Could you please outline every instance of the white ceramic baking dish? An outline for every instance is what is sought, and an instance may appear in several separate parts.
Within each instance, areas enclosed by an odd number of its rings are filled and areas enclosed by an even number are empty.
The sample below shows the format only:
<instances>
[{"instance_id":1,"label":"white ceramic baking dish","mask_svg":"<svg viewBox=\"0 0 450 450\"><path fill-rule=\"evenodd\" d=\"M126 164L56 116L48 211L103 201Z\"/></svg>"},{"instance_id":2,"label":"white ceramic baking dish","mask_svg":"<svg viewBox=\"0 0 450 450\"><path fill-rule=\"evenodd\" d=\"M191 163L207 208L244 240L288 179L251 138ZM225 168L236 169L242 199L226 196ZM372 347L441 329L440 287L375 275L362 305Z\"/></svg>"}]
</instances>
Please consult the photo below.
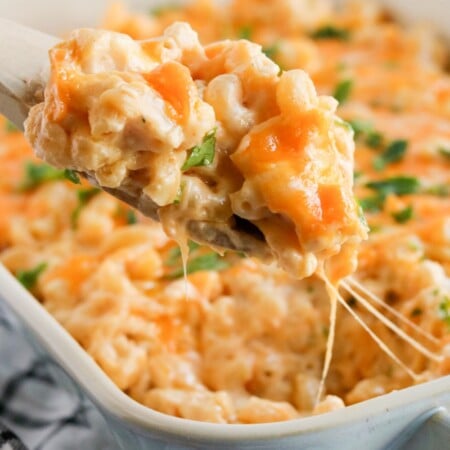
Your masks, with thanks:
<instances>
[{"instance_id":1,"label":"white ceramic baking dish","mask_svg":"<svg viewBox=\"0 0 450 450\"><path fill-rule=\"evenodd\" d=\"M0 300L6 303L20 319L26 333L39 353L49 354L90 398L103 414L117 442L117 448L125 450L158 449L258 449L358 450L362 448L366 450L450 450L450 376L376 398L339 411L308 418L279 423L255 425L221 425L198 422L163 415L139 404L120 391L76 342L16 280L5 268L0 265ZM29 0L12 1L0 0L0 17L9 18L57 35L78 26L96 25L106 6L107 0L82 0L62 2L55 0L41 0L30 7ZM387 2L403 20L411 21L419 19L432 22L449 37L448 20L450 0L422 1L399 0ZM148 9L153 2L142 0L129 1L135 8Z\"/></svg>"}]
</instances>

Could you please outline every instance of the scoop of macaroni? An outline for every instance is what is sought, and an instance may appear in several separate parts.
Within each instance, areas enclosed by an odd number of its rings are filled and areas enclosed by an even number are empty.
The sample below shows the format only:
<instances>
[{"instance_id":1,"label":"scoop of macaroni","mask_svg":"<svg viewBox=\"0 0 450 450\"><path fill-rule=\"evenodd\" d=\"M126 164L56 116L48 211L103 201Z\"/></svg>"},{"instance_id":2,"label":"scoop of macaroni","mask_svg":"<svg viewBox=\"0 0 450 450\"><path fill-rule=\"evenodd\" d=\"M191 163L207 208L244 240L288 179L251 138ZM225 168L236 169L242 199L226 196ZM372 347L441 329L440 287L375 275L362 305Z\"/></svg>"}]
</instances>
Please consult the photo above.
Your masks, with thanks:
<instances>
[{"instance_id":1,"label":"scoop of macaroni","mask_svg":"<svg viewBox=\"0 0 450 450\"><path fill-rule=\"evenodd\" d=\"M357 245L366 237L366 228L353 194L353 131L334 114L338 102L331 97L317 95L312 80L301 70L280 71L280 67L264 54L260 45L243 40L216 42L204 47L199 42L197 35L187 23L178 22L169 26L161 37L137 41L126 35L102 30L81 29L73 32L69 39L50 50L51 76L45 91L45 101L33 107L25 126L27 136L38 156L54 165L92 174L100 186L114 188L130 185L138 186L159 207L158 212L166 231L173 237L183 235L191 221L226 224L231 227L239 218L250 222L262 232L273 256L285 270L300 278L324 270L331 279L339 279L355 270Z\"/></svg>"}]
</instances>

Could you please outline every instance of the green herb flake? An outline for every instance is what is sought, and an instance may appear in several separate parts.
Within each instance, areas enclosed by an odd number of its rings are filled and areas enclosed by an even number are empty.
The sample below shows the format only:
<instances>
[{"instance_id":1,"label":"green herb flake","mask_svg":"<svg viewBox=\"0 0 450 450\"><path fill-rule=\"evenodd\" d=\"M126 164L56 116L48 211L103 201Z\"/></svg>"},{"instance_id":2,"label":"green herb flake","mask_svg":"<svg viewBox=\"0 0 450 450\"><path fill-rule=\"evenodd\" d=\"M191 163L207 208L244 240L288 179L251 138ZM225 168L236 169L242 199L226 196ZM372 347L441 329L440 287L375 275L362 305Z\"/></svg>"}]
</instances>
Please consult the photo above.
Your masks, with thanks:
<instances>
[{"instance_id":1,"label":"green herb flake","mask_svg":"<svg viewBox=\"0 0 450 450\"><path fill-rule=\"evenodd\" d=\"M242 39L251 40L253 34L253 30L251 26L249 25L245 25L238 29L237 35L238 39Z\"/></svg>"},{"instance_id":2,"label":"green herb flake","mask_svg":"<svg viewBox=\"0 0 450 450\"><path fill-rule=\"evenodd\" d=\"M89 188L85 189L81 189L77 191L77 195L79 202L82 206L86 205L94 196L101 192L102 191L98 188Z\"/></svg>"},{"instance_id":3,"label":"green herb flake","mask_svg":"<svg viewBox=\"0 0 450 450\"><path fill-rule=\"evenodd\" d=\"M181 250L179 246L174 246L176 247L171 248L169 252L168 251L168 256L165 262L166 267L167 266L172 267L179 264L181 261ZM201 245L189 239L188 244L189 253L193 252L199 248Z\"/></svg>"},{"instance_id":4,"label":"green herb flake","mask_svg":"<svg viewBox=\"0 0 450 450\"><path fill-rule=\"evenodd\" d=\"M73 228L76 228L79 216L83 207L95 196L101 192L101 190L97 188L88 188L86 189L79 189L77 192L78 205L73 211L71 217L71 223Z\"/></svg>"},{"instance_id":5,"label":"green herb flake","mask_svg":"<svg viewBox=\"0 0 450 450\"><path fill-rule=\"evenodd\" d=\"M16 277L23 286L29 290L33 289L35 286L39 277L44 271L47 267L47 263L43 262L33 268L29 270L22 270L18 271Z\"/></svg>"},{"instance_id":6,"label":"green herb flake","mask_svg":"<svg viewBox=\"0 0 450 450\"><path fill-rule=\"evenodd\" d=\"M373 149L377 149L381 147L383 143L384 139L383 135L379 132L374 130L369 132L368 132L366 136L365 142L367 146Z\"/></svg>"},{"instance_id":7,"label":"green herb flake","mask_svg":"<svg viewBox=\"0 0 450 450\"><path fill-rule=\"evenodd\" d=\"M355 201L358 212L358 216L360 221L363 226L367 228L368 226L367 220L364 213L364 210L360 204L357 198L355 196Z\"/></svg>"},{"instance_id":8,"label":"green herb flake","mask_svg":"<svg viewBox=\"0 0 450 450\"><path fill-rule=\"evenodd\" d=\"M138 223L138 221L136 213L132 210L127 210L126 215L126 223L129 225L134 225Z\"/></svg>"},{"instance_id":9,"label":"green herb flake","mask_svg":"<svg viewBox=\"0 0 450 450\"><path fill-rule=\"evenodd\" d=\"M119 204L117 207L115 215L118 219L124 219L126 224L129 225L133 225L138 223L139 221L137 216L134 210L130 209L129 208Z\"/></svg>"},{"instance_id":10,"label":"green herb flake","mask_svg":"<svg viewBox=\"0 0 450 450\"><path fill-rule=\"evenodd\" d=\"M180 203L182 199L185 185L184 182L182 182L179 187L177 193L177 194L173 202L173 204L177 205L180 204Z\"/></svg>"},{"instance_id":11,"label":"green herb flake","mask_svg":"<svg viewBox=\"0 0 450 450\"><path fill-rule=\"evenodd\" d=\"M193 167L210 165L213 162L215 154L216 132L216 128L215 128L207 133L204 137L201 144L196 146L189 150L190 154L184 163L181 169L183 172Z\"/></svg>"},{"instance_id":12,"label":"green herb flake","mask_svg":"<svg viewBox=\"0 0 450 450\"><path fill-rule=\"evenodd\" d=\"M29 161L25 164L24 173L25 171L23 179L19 185L19 189L23 191L31 190L46 182L52 181L61 180L65 179L65 171L57 169L45 164L39 164Z\"/></svg>"},{"instance_id":13,"label":"green herb flake","mask_svg":"<svg viewBox=\"0 0 450 450\"><path fill-rule=\"evenodd\" d=\"M372 234L379 232L384 228L381 225L377 224L373 224L369 226L369 233Z\"/></svg>"},{"instance_id":14,"label":"green herb flake","mask_svg":"<svg viewBox=\"0 0 450 450\"><path fill-rule=\"evenodd\" d=\"M438 150L439 154L445 158L449 160L450 160L450 148L448 148L440 147Z\"/></svg>"},{"instance_id":15,"label":"green herb flake","mask_svg":"<svg viewBox=\"0 0 450 450\"><path fill-rule=\"evenodd\" d=\"M279 43L277 42L273 44L273 45L265 47L262 48L262 52L269 58L273 60L276 56L279 50Z\"/></svg>"},{"instance_id":16,"label":"green herb flake","mask_svg":"<svg viewBox=\"0 0 450 450\"><path fill-rule=\"evenodd\" d=\"M354 132L355 138L356 138L363 134L367 134L369 133L373 130L373 126L371 122L365 120L357 119L347 121L350 125Z\"/></svg>"},{"instance_id":17,"label":"green herb flake","mask_svg":"<svg viewBox=\"0 0 450 450\"><path fill-rule=\"evenodd\" d=\"M150 10L150 15L154 16L155 17L159 17L167 13L179 10L180 9L180 5L174 4L167 4L165 5L156 6Z\"/></svg>"},{"instance_id":18,"label":"green herb flake","mask_svg":"<svg viewBox=\"0 0 450 450\"><path fill-rule=\"evenodd\" d=\"M364 198L358 200L360 205L364 212L378 212L382 210L384 206L385 199L385 195L374 195L376 196L372 196Z\"/></svg>"},{"instance_id":19,"label":"green herb flake","mask_svg":"<svg viewBox=\"0 0 450 450\"><path fill-rule=\"evenodd\" d=\"M12 122L8 120L6 120L5 125L4 125L6 133L14 133L19 132L19 130L17 126Z\"/></svg>"},{"instance_id":20,"label":"green herb flake","mask_svg":"<svg viewBox=\"0 0 450 450\"><path fill-rule=\"evenodd\" d=\"M349 123L338 117L337 116L334 120L335 125L338 126L342 127L348 130L353 130L350 124L351 123Z\"/></svg>"},{"instance_id":21,"label":"green herb flake","mask_svg":"<svg viewBox=\"0 0 450 450\"><path fill-rule=\"evenodd\" d=\"M447 325L450 329L450 298L446 295L439 304L438 309L438 315Z\"/></svg>"},{"instance_id":22,"label":"green herb flake","mask_svg":"<svg viewBox=\"0 0 450 450\"><path fill-rule=\"evenodd\" d=\"M395 212L391 214L395 221L398 223L402 224L407 222L412 219L413 215L413 209L412 205L410 205L399 211Z\"/></svg>"},{"instance_id":23,"label":"green herb flake","mask_svg":"<svg viewBox=\"0 0 450 450\"><path fill-rule=\"evenodd\" d=\"M331 25L326 25L315 30L311 35L311 38L318 40L330 39L334 39L346 41L350 38L350 33L348 30Z\"/></svg>"},{"instance_id":24,"label":"green herb flake","mask_svg":"<svg viewBox=\"0 0 450 450\"><path fill-rule=\"evenodd\" d=\"M386 165L402 160L406 152L408 145L408 141L404 140L396 140L391 142L383 153L374 159L373 164L374 169L380 171L384 169Z\"/></svg>"},{"instance_id":25,"label":"green herb flake","mask_svg":"<svg viewBox=\"0 0 450 450\"><path fill-rule=\"evenodd\" d=\"M353 80L349 79L347 79L338 83L334 91L333 96L341 104L346 102L350 96L353 88Z\"/></svg>"},{"instance_id":26,"label":"green herb flake","mask_svg":"<svg viewBox=\"0 0 450 450\"><path fill-rule=\"evenodd\" d=\"M65 169L64 172L64 178L65 178L75 184L81 184L81 181L78 174L74 171L69 169Z\"/></svg>"},{"instance_id":27,"label":"green herb flake","mask_svg":"<svg viewBox=\"0 0 450 450\"><path fill-rule=\"evenodd\" d=\"M420 183L418 179L414 177L402 176L398 176L378 181L374 181L366 183L366 187L378 192L379 195L385 196L392 193L400 196L405 195L412 194L418 192L420 187Z\"/></svg>"},{"instance_id":28,"label":"green herb flake","mask_svg":"<svg viewBox=\"0 0 450 450\"><path fill-rule=\"evenodd\" d=\"M229 267L229 263L216 253L211 252L199 256L194 258L187 263L186 270L187 275L200 271L217 271L225 269ZM184 275L183 267L175 270L168 275L168 278L175 279L173 278L178 278Z\"/></svg>"},{"instance_id":29,"label":"green herb flake","mask_svg":"<svg viewBox=\"0 0 450 450\"><path fill-rule=\"evenodd\" d=\"M440 197L448 197L450 194L450 185L446 184L438 184L440 185L436 185L428 187L423 190L423 193Z\"/></svg>"}]
</instances>

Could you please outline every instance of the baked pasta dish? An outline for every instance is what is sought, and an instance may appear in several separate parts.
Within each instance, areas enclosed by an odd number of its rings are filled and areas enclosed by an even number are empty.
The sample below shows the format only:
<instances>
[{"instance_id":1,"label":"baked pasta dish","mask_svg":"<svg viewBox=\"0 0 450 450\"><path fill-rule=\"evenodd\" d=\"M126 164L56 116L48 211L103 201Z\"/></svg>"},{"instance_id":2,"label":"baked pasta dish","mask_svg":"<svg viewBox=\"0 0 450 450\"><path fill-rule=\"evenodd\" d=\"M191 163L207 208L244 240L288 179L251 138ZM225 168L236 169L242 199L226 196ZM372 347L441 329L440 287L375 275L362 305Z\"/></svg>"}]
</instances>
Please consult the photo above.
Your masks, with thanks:
<instances>
[{"instance_id":1,"label":"baked pasta dish","mask_svg":"<svg viewBox=\"0 0 450 450\"><path fill-rule=\"evenodd\" d=\"M237 0L221 6L207 0L199 0L183 7L172 6L137 15L118 3L109 9L99 30L79 30L51 51L52 71L44 103L35 106L27 123L27 135L45 165L34 156L23 135L4 119L0 124L0 260L69 332L119 388L140 403L161 412L183 418L219 423L254 423L282 421L335 410L393 391L450 374L450 83L446 69L447 51L429 28L403 28L373 2L352 2L336 10L328 0L300 1ZM182 218L197 222L246 220L263 235L278 265L236 252L218 253L191 240L187 262L174 238L190 227ZM157 204L162 225L77 177L76 172L88 173L102 188L136 185ZM363 209L370 231L365 242L366 226L358 208Z\"/></svg>"}]
</instances>

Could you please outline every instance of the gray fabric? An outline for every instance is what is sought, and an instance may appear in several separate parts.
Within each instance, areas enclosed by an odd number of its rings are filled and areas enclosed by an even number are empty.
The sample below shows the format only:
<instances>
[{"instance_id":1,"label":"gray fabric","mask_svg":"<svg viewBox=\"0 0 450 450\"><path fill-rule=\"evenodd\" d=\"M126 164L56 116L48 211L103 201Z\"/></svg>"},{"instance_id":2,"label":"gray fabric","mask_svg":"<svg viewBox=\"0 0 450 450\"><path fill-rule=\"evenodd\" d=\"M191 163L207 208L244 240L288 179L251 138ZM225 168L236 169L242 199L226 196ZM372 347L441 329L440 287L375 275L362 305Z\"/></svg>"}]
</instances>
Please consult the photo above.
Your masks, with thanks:
<instances>
[{"instance_id":1,"label":"gray fabric","mask_svg":"<svg viewBox=\"0 0 450 450\"><path fill-rule=\"evenodd\" d=\"M86 398L73 381L48 356L37 353L27 341L15 316L9 311L4 303L0 299L0 450L114 450L118 447L114 443L105 421L88 398Z\"/></svg>"}]
</instances>

